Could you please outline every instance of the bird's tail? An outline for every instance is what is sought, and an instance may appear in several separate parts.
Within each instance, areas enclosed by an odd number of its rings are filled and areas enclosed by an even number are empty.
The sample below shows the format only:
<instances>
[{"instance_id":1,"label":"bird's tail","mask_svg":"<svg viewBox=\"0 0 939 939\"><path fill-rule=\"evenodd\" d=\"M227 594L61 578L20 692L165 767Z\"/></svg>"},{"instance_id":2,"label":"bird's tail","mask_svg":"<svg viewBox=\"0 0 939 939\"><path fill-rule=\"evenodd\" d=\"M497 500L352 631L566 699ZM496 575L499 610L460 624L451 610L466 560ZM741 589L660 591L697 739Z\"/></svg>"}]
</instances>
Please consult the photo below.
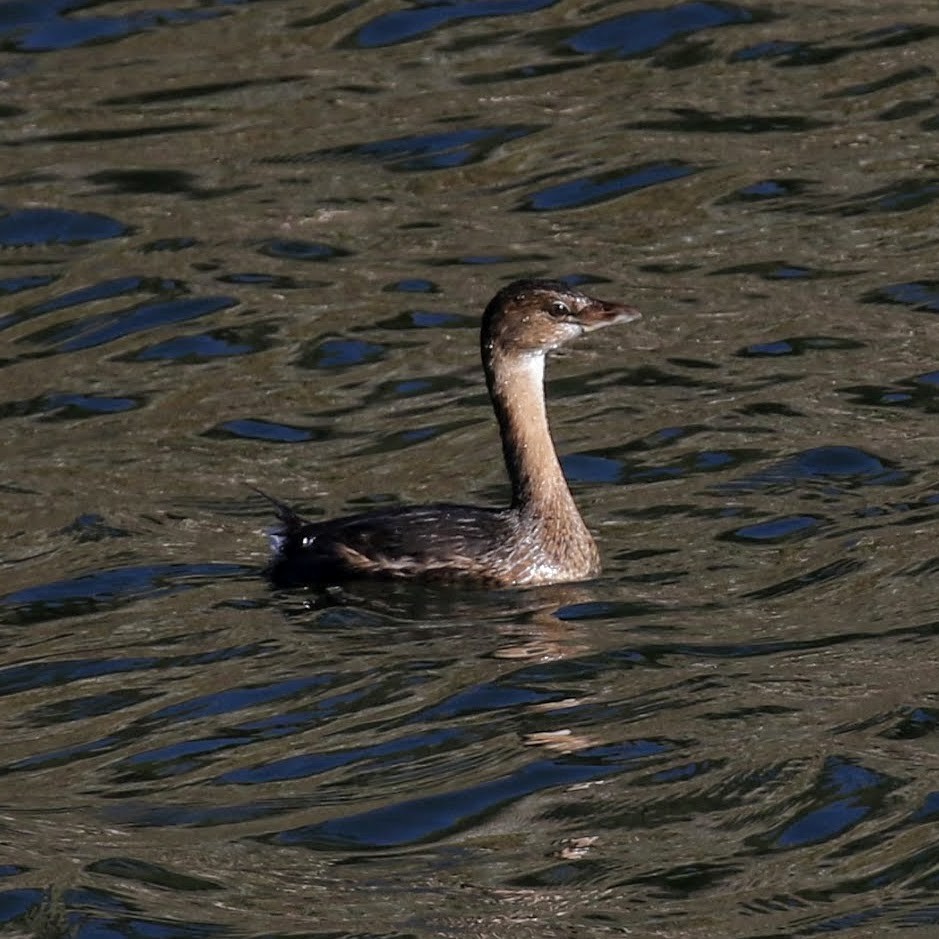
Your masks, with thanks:
<instances>
[{"instance_id":1,"label":"bird's tail","mask_svg":"<svg viewBox=\"0 0 939 939\"><path fill-rule=\"evenodd\" d=\"M284 527L279 534L283 536L288 536L306 524L306 520L296 513L290 506L253 485L248 486L272 504L276 514Z\"/></svg>"}]
</instances>

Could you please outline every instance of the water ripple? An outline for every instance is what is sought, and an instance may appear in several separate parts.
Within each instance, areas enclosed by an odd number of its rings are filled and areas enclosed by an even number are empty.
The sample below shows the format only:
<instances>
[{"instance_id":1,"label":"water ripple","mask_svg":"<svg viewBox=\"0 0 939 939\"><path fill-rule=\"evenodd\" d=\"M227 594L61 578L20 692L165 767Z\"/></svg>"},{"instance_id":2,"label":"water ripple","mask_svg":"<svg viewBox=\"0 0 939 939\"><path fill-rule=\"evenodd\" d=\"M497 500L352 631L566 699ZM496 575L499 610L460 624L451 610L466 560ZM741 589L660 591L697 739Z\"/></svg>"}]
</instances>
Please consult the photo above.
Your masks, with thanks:
<instances>
[{"instance_id":1,"label":"water ripple","mask_svg":"<svg viewBox=\"0 0 939 939\"><path fill-rule=\"evenodd\" d=\"M892 284L870 291L861 297L862 302L871 303L890 303L908 306L916 310L931 313L939 313L939 280L926 280L914 282Z\"/></svg>"},{"instance_id":2,"label":"water ripple","mask_svg":"<svg viewBox=\"0 0 939 939\"><path fill-rule=\"evenodd\" d=\"M163 302L145 303L115 313L101 314L74 320L66 324L53 326L33 333L18 340L21 343L27 343L46 348L46 354L74 352L107 344L142 331L200 318L236 305L237 300L227 296L192 297L180 296Z\"/></svg>"},{"instance_id":3,"label":"water ripple","mask_svg":"<svg viewBox=\"0 0 939 939\"><path fill-rule=\"evenodd\" d=\"M5 621L25 624L78 615L117 607L144 597L165 596L195 588L202 580L239 576L251 570L241 565L213 563L209 564L175 564L131 566L96 572L19 590L0 596L0 607L6 608Z\"/></svg>"},{"instance_id":4,"label":"water ripple","mask_svg":"<svg viewBox=\"0 0 939 939\"><path fill-rule=\"evenodd\" d=\"M111 936L497 935L511 918L513 939L563 939L600 932L745 937L934 931L937 921L935 744L939 490L933 478L939 366L931 339L939 306L935 253L936 27L922 3L785 5L697 0L579 4L537 0L293 3L288 0L0 3L4 207L0 214L0 423L4 455L0 681L6 863L0 865L0 923L13 934ZM275 591L261 579L272 511L240 481L305 495L300 510L315 518L409 501L507 499L497 433L479 372L476 327L488 296L516 277L554 277L642 307L642 323L573 345L548 371L549 412L564 471L606 561L591 582L500 592L369 581L324 591Z\"/></svg>"},{"instance_id":5,"label":"water ripple","mask_svg":"<svg viewBox=\"0 0 939 939\"><path fill-rule=\"evenodd\" d=\"M483 161L489 153L508 142L526 137L543 129L544 125L506 125L500 126L465 127L438 132L387 139L316 151L305 154L272 158L271 163L299 163L327 159L358 157L376 159L393 171L408 172L448 169L465 166Z\"/></svg>"},{"instance_id":6,"label":"water ripple","mask_svg":"<svg viewBox=\"0 0 939 939\"><path fill-rule=\"evenodd\" d=\"M347 46L367 49L371 49L413 41L441 27L466 19L517 15L553 6L558 0L471 0L456 0L456 2L433 2L420 4L417 9L395 11L380 15L362 27L345 41Z\"/></svg>"},{"instance_id":7,"label":"water ripple","mask_svg":"<svg viewBox=\"0 0 939 939\"><path fill-rule=\"evenodd\" d=\"M910 479L910 474L900 469L893 463L857 448L848 446L821 446L796 454L758 472L731 482L719 484L721 491L752 491L769 487L790 486L809 481L818 481L828 485L836 481L843 486L861 485L868 486L894 485L906 482Z\"/></svg>"},{"instance_id":8,"label":"water ripple","mask_svg":"<svg viewBox=\"0 0 939 939\"><path fill-rule=\"evenodd\" d=\"M884 802L887 796L899 786L899 782L842 757L832 756L826 759L816 779L812 781L813 792L808 809L797 811L790 818L781 820L775 828L757 839L753 839L754 846L770 850L786 850L832 840L862 823Z\"/></svg>"},{"instance_id":9,"label":"water ripple","mask_svg":"<svg viewBox=\"0 0 939 939\"><path fill-rule=\"evenodd\" d=\"M660 10L644 10L604 20L576 33L565 42L574 52L595 54L612 52L621 57L639 56L650 53L676 38L716 27L753 22L757 18L753 12L742 6L726 3L693 2L673 5Z\"/></svg>"},{"instance_id":10,"label":"water ripple","mask_svg":"<svg viewBox=\"0 0 939 939\"><path fill-rule=\"evenodd\" d=\"M699 168L677 161L641 165L618 171L609 171L602 174L582 177L541 189L528 195L518 208L533 211L553 211L574 209L606 201L638 190L683 178L698 172Z\"/></svg>"},{"instance_id":11,"label":"water ripple","mask_svg":"<svg viewBox=\"0 0 939 939\"><path fill-rule=\"evenodd\" d=\"M582 784L635 770L651 757L657 757L671 750L675 744L669 741L639 739L583 750L562 759L533 761L504 777L456 791L397 803L386 807L317 824L270 834L264 839L278 845L300 846L315 850L332 850L340 846L346 849L363 850L401 847L456 833L477 822L483 816L504 808L513 802L549 788Z\"/></svg>"},{"instance_id":12,"label":"water ripple","mask_svg":"<svg viewBox=\"0 0 939 939\"><path fill-rule=\"evenodd\" d=\"M104 215L49 208L13 210L0 217L0 247L28 247L51 244L70 245L82 245L97 241L120 237L129 233L132 229L120 222Z\"/></svg>"},{"instance_id":13,"label":"water ripple","mask_svg":"<svg viewBox=\"0 0 939 939\"><path fill-rule=\"evenodd\" d=\"M0 23L0 33L19 52L50 52L121 39L157 27L198 23L228 15L226 10L197 9L193 10L167 9L130 13L120 16L92 16L70 17L63 14L95 4L65 0L41 0L27 4L6 4Z\"/></svg>"},{"instance_id":14,"label":"water ripple","mask_svg":"<svg viewBox=\"0 0 939 939\"><path fill-rule=\"evenodd\" d=\"M205 362L220 358L238 357L258 353L272 346L275 327L265 324L247 324L234 328L219 329L193 335L181 336L148 346L126 356L126 359L140 362L153 361L166 361L191 364Z\"/></svg>"},{"instance_id":15,"label":"water ripple","mask_svg":"<svg viewBox=\"0 0 939 939\"><path fill-rule=\"evenodd\" d=\"M711 133L754 134L792 132L802 132L829 126L831 122L799 115L785 114L760 115L750 114L731 116L687 108L671 108L674 118L646 119L631 122L625 126L635 129L693 133Z\"/></svg>"},{"instance_id":16,"label":"water ripple","mask_svg":"<svg viewBox=\"0 0 939 939\"><path fill-rule=\"evenodd\" d=\"M252 418L238 418L222 422L204 433L207 437L244 439L274 443L283 443L292 444L327 438L331 433L323 428L298 426L267 420Z\"/></svg>"}]
</instances>

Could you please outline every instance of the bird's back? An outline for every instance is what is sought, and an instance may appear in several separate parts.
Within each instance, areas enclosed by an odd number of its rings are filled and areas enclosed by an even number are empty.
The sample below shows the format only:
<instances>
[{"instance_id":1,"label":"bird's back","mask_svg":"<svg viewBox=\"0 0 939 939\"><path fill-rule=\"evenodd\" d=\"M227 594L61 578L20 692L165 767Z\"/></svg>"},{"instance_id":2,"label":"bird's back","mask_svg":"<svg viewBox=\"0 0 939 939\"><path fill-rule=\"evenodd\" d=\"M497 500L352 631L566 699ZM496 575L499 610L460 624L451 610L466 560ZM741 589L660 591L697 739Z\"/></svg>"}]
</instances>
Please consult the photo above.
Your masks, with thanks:
<instances>
[{"instance_id":1,"label":"bird's back","mask_svg":"<svg viewBox=\"0 0 939 939\"><path fill-rule=\"evenodd\" d=\"M517 579L510 565L517 541L517 521L512 511L451 504L391 508L317 522L306 522L287 507L277 503L283 527L274 533L275 554L267 573L275 584L285 587L335 583L354 577L419 577L435 580L474 580L478 582L511 583Z\"/></svg>"}]
</instances>

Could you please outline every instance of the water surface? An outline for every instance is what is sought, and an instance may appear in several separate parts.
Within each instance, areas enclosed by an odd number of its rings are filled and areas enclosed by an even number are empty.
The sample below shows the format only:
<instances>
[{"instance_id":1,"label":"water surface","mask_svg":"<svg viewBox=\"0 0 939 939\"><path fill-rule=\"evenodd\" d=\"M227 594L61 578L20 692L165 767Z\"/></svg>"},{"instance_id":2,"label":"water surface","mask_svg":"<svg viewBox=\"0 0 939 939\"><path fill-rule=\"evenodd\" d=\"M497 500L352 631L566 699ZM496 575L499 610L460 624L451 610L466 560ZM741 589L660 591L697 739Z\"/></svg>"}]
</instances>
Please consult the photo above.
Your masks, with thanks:
<instances>
[{"instance_id":1,"label":"water surface","mask_svg":"<svg viewBox=\"0 0 939 939\"><path fill-rule=\"evenodd\" d=\"M283 0L142 5L52 1L1 7L0 334L3 533L0 590L3 843L0 924L41 936L596 936L744 937L936 933L937 588L936 362L939 30L931 4L566 3L531 0L313 5ZM549 366L550 413L566 473L604 552L605 574L593 583L500 592L363 585L323 596L271 592L260 576L272 517L251 483L291 500L312 518L401 501L505 498L498 443L475 356L479 311L498 287L518 276L556 276L643 309L642 322L589 339Z\"/></svg>"}]
</instances>

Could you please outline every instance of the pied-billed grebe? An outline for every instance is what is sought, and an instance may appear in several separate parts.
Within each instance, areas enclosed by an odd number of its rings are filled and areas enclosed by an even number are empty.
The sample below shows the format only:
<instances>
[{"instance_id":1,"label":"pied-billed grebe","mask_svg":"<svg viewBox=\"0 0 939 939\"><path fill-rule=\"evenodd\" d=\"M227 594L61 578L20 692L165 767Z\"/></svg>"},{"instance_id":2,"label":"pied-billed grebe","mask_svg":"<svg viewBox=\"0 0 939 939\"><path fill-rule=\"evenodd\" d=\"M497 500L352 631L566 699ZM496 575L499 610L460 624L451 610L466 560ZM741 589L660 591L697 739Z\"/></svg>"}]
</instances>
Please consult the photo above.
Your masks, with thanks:
<instances>
[{"instance_id":1,"label":"pied-billed grebe","mask_svg":"<svg viewBox=\"0 0 939 939\"><path fill-rule=\"evenodd\" d=\"M419 578L468 581L500 586L545 584L586 579L600 572L599 550L579 513L560 466L547 421L544 392L544 366L547 353L591 330L636 319L640 312L628 306L594 299L558 281L518 280L501 289L486 307L481 326L481 350L487 385L500 429L505 461L512 488L512 505L501 509L450 504L398 507L308 523L275 499L282 527L274 536L275 555L266 573L277 586L325 585L357 577Z\"/></svg>"}]
</instances>

